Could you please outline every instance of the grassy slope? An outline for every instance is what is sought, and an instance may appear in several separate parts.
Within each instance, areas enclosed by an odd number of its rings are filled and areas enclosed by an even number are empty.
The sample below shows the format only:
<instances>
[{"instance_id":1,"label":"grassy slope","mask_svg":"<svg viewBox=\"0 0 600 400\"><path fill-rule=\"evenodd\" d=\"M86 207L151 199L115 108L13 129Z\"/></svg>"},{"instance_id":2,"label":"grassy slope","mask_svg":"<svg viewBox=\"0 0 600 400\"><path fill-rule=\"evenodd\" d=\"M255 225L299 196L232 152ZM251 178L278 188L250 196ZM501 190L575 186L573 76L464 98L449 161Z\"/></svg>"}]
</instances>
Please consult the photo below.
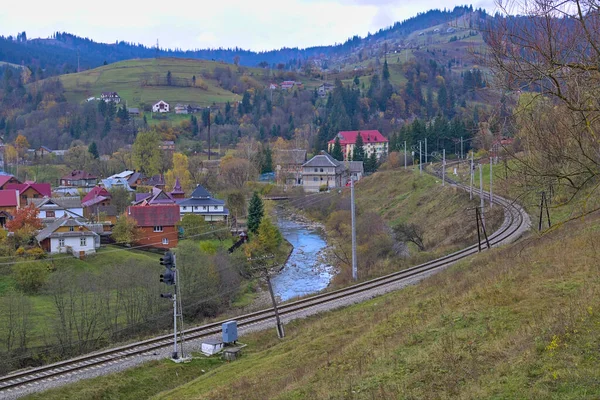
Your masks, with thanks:
<instances>
[{"instance_id":1,"label":"grassy slope","mask_svg":"<svg viewBox=\"0 0 600 400\"><path fill-rule=\"evenodd\" d=\"M178 102L205 105L222 102L241 100L240 96L219 87L216 81L207 80L202 77L203 72L212 72L217 66L224 67L228 66L235 72L235 66L211 61L184 59L162 58L164 59L138 59L123 61L75 74L62 75L60 78L66 90L66 96L69 101L80 101L92 96L98 97L102 91L117 91L122 98L127 101L129 106L136 106L139 102L152 103L161 99L174 105ZM209 86L206 90L199 88L141 86L140 79L145 74L155 75L156 74L164 78L169 70L173 77L178 77L191 79L194 74L198 81L202 80ZM249 67L248 72L260 80L262 76L262 70Z\"/></svg>"},{"instance_id":2,"label":"grassy slope","mask_svg":"<svg viewBox=\"0 0 600 400\"><path fill-rule=\"evenodd\" d=\"M381 171L360 181L356 186L356 196L359 209L377 211L392 226L402 223L413 223L421 226L425 229L424 241L427 247L433 249L433 254L442 254L476 242L476 228L474 216L467 209L479 204L478 198L470 202L468 193L450 186L442 187L439 179L425 173L420 176L418 171L400 169L391 171ZM503 216L498 207L490 217L491 225L491 230L500 225Z\"/></svg>"},{"instance_id":3,"label":"grassy slope","mask_svg":"<svg viewBox=\"0 0 600 400\"><path fill-rule=\"evenodd\" d=\"M83 261L67 255L57 255L52 262L51 259L43 260L42 262L52 263L57 268L62 268L71 267L77 270L87 270L97 272L108 266L121 264L126 261L136 260L145 264L149 267L153 269L153 273L158 273L159 269L158 260L160 256L151 253L135 250L124 251L121 247L111 245L98 249L97 254L88 257ZM36 344L40 344L44 339L45 332L47 325L51 319L55 317L55 309L52 298L49 295L41 294L28 296L32 303L32 312L30 317L30 321L32 328L30 335L31 340ZM15 287L15 283L11 274L11 267L3 264L0 268L0 296L11 288ZM7 262L6 258L0 262Z\"/></svg>"},{"instance_id":4,"label":"grassy slope","mask_svg":"<svg viewBox=\"0 0 600 400\"><path fill-rule=\"evenodd\" d=\"M127 390L135 390L139 398L172 399L282 399L465 398L542 398L569 399L596 398L600 397L600 372L598 368L600 340L595 332L600 324L600 281L598 277L600 258L597 243L600 232L600 221L597 217L569 224L541 239L530 240L502 249L495 249L460 263L416 286L337 311L287 324L285 340L279 341L273 331L251 334L242 339L249 344L242 359L230 364L225 364L173 390L155 383L150 390L143 384L131 389L131 376L143 378L153 373L157 380L164 379L160 369L172 368L169 361L111 376L99 378L35 396L48 400L86 397L95 399L112 398Z\"/></svg>"}]
</instances>

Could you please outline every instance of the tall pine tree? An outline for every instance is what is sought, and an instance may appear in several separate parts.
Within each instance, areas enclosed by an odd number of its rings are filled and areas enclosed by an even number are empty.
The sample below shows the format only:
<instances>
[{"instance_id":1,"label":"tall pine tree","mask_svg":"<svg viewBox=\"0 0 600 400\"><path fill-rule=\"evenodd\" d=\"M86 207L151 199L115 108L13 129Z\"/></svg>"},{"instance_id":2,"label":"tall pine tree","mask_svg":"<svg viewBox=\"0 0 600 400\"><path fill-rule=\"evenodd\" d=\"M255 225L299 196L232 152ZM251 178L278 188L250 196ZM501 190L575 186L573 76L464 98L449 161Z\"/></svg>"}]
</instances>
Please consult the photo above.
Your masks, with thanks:
<instances>
[{"instance_id":1,"label":"tall pine tree","mask_svg":"<svg viewBox=\"0 0 600 400\"><path fill-rule=\"evenodd\" d=\"M249 204L248 211L248 217L247 222L248 230L253 233L257 232L264 214L263 203L260 197L257 192L254 192Z\"/></svg>"},{"instance_id":2,"label":"tall pine tree","mask_svg":"<svg viewBox=\"0 0 600 400\"><path fill-rule=\"evenodd\" d=\"M340 141L339 136L336 136L334 144L331 155L335 159L339 161L343 161L343 155Z\"/></svg>"},{"instance_id":3,"label":"tall pine tree","mask_svg":"<svg viewBox=\"0 0 600 400\"><path fill-rule=\"evenodd\" d=\"M360 132L358 132L356 140L353 151L353 158L352 156L353 161L364 161L365 154L364 147L364 142L362 136Z\"/></svg>"}]
</instances>

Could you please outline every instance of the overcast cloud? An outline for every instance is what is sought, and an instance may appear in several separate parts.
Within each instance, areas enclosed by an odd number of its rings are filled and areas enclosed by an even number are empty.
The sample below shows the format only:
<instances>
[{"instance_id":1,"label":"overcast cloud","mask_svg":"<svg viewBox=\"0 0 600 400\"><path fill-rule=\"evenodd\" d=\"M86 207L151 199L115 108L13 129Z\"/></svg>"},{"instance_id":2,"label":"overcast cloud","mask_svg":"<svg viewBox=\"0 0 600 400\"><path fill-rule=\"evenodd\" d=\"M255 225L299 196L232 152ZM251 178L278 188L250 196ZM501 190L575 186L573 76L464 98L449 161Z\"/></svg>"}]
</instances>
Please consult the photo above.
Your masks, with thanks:
<instances>
[{"instance_id":1,"label":"overcast cloud","mask_svg":"<svg viewBox=\"0 0 600 400\"><path fill-rule=\"evenodd\" d=\"M32 0L27 2L11 1L0 8L0 34L7 36L26 31L28 38L48 37L55 31L67 32L102 42L113 42L120 40L153 46L158 38L162 48L179 48L184 49L226 47L239 47L258 51L290 47L306 47L339 43L354 35L364 35L434 8L450 8L468 3L451 4L440 0L405 1L387 0L297 0L276 1L262 0L191 1L187 0L160 2L147 1L143 2L109 0L97 1L65 0L49 1ZM476 8L482 7L493 13L494 7L491 0L470 3Z\"/></svg>"}]
</instances>

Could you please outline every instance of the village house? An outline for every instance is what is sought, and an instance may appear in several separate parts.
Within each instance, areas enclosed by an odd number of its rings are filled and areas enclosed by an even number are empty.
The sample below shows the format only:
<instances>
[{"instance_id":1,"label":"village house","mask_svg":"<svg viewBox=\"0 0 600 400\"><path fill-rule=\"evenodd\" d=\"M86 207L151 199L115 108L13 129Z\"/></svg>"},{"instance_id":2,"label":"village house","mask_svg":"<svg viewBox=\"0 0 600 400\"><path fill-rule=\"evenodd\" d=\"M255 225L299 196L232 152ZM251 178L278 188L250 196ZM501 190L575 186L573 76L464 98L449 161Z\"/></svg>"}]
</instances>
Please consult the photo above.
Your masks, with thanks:
<instances>
[{"instance_id":1,"label":"village house","mask_svg":"<svg viewBox=\"0 0 600 400\"><path fill-rule=\"evenodd\" d=\"M188 214L204 215L206 221L226 221L230 211L224 207L225 202L224 201L212 198L211 194L203 187L199 184L189 198L178 201L181 216Z\"/></svg>"},{"instance_id":2,"label":"village house","mask_svg":"<svg viewBox=\"0 0 600 400\"><path fill-rule=\"evenodd\" d=\"M46 146L41 146L35 150L34 155L35 158L45 158L43 157L53 153L53 150L52 150Z\"/></svg>"},{"instance_id":3,"label":"village house","mask_svg":"<svg viewBox=\"0 0 600 400\"><path fill-rule=\"evenodd\" d=\"M128 108L127 110L130 116L138 116L140 115L140 111L139 108L135 108L131 107L133 108Z\"/></svg>"},{"instance_id":4,"label":"village house","mask_svg":"<svg viewBox=\"0 0 600 400\"><path fill-rule=\"evenodd\" d=\"M112 195L104 188L100 186L95 186L82 200L83 214L84 218L99 222L108 222L112 224L116 223L117 211L115 206L111 205Z\"/></svg>"},{"instance_id":5,"label":"village house","mask_svg":"<svg viewBox=\"0 0 600 400\"><path fill-rule=\"evenodd\" d=\"M137 221L137 225L141 232L140 236L136 241L137 245L167 249L176 247L178 242L178 231L176 225L180 220L179 206L175 204L162 204L158 205L133 205L128 207L126 213Z\"/></svg>"},{"instance_id":6,"label":"village house","mask_svg":"<svg viewBox=\"0 0 600 400\"><path fill-rule=\"evenodd\" d=\"M326 97L329 92L333 91L333 90L335 87L336 86L330 83L324 83L318 87L317 92L320 97Z\"/></svg>"},{"instance_id":7,"label":"village house","mask_svg":"<svg viewBox=\"0 0 600 400\"><path fill-rule=\"evenodd\" d=\"M6 222L12 219L16 212L20 207L20 201L19 192L16 190L0 190L0 226L4 229Z\"/></svg>"},{"instance_id":8,"label":"village house","mask_svg":"<svg viewBox=\"0 0 600 400\"><path fill-rule=\"evenodd\" d=\"M57 219L48 225L37 234L36 238L41 247L47 252L52 254L59 253L70 253L77 257L82 258L87 255L95 253L96 249L100 247L100 236L83 223L74 218L67 217Z\"/></svg>"},{"instance_id":9,"label":"village house","mask_svg":"<svg viewBox=\"0 0 600 400\"><path fill-rule=\"evenodd\" d=\"M302 90L303 86L302 82L292 81L283 81L280 85L281 89L288 90L292 89L295 87Z\"/></svg>"},{"instance_id":10,"label":"village house","mask_svg":"<svg viewBox=\"0 0 600 400\"><path fill-rule=\"evenodd\" d=\"M276 181L279 183L296 186L297 185L302 185L302 166L306 161L306 150L298 149L292 149L290 150L275 150L273 156L276 173Z\"/></svg>"},{"instance_id":11,"label":"village house","mask_svg":"<svg viewBox=\"0 0 600 400\"><path fill-rule=\"evenodd\" d=\"M188 105L182 104L176 104L176 105L174 109L176 114L187 114L190 112L190 108Z\"/></svg>"},{"instance_id":12,"label":"village house","mask_svg":"<svg viewBox=\"0 0 600 400\"><path fill-rule=\"evenodd\" d=\"M175 152L175 142L173 141L162 141L160 145L161 150L168 152Z\"/></svg>"},{"instance_id":13,"label":"village house","mask_svg":"<svg viewBox=\"0 0 600 400\"><path fill-rule=\"evenodd\" d=\"M8 184L21 184L21 182L16 178L12 175L0 175L0 190L4 190Z\"/></svg>"},{"instance_id":14,"label":"village house","mask_svg":"<svg viewBox=\"0 0 600 400\"><path fill-rule=\"evenodd\" d=\"M81 170L73 170L68 174L60 178L60 185L66 187L82 187L86 188L95 186L98 180L97 176L91 174L85 171Z\"/></svg>"},{"instance_id":15,"label":"village house","mask_svg":"<svg viewBox=\"0 0 600 400\"><path fill-rule=\"evenodd\" d=\"M117 92L102 92L101 95L101 100L107 102L111 101L117 104L121 103L121 99Z\"/></svg>"},{"instance_id":16,"label":"village house","mask_svg":"<svg viewBox=\"0 0 600 400\"><path fill-rule=\"evenodd\" d=\"M342 162L336 160L326 152L322 151L321 153L315 156L302 165L302 181L303 187L306 192L318 192L322 190L326 190L331 188L344 186L347 178L346 170Z\"/></svg>"},{"instance_id":17,"label":"village house","mask_svg":"<svg viewBox=\"0 0 600 400\"><path fill-rule=\"evenodd\" d=\"M49 183L42 183L27 182L20 184L8 184L4 187L7 189L13 189L19 191L20 200L20 204L24 206L28 204L28 199L40 199L46 197L51 197L52 193L51 186Z\"/></svg>"},{"instance_id":18,"label":"village house","mask_svg":"<svg viewBox=\"0 0 600 400\"><path fill-rule=\"evenodd\" d=\"M365 154L365 158L369 157L374 151L378 160L387 155L389 141L377 130L367 130L365 131L342 131L337 134L337 136L340 140L344 160L347 160L352 157L358 134L361 134L363 141L363 146ZM328 151L332 153L335 143L335 138L328 142Z\"/></svg>"},{"instance_id":19,"label":"village house","mask_svg":"<svg viewBox=\"0 0 600 400\"><path fill-rule=\"evenodd\" d=\"M57 218L69 217L78 218L83 218L83 208L81 200L77 197L72 197L52 198L47 197L43 198L36 198L28 199L28 205L33 204L38 210L38 216L45 224Z\"/></svg>"},{"instance_id":20,"label":"village house","mask_svg":"<svg viewBox=\"0 0 600 400\"><path fill-rule=\"evenodd\" d=\"M162 100L160 100L152 106L152 110L153 112L164 113L168 113L170 108L169 104Z\"/></svg>"},{"instance_id":21,"label":"village house","mask_svg":"<svg viewBox=\"0 0 600 400\"><path fill-rule=\"evenodd\" d=\"M134 192L135 190L131 188L127 179L125 178L114 178L111 177L104 179L101 181L103 186L108 190L109 190L117 188L122 188L129 192Z\"/></svg>"}]
</instances>

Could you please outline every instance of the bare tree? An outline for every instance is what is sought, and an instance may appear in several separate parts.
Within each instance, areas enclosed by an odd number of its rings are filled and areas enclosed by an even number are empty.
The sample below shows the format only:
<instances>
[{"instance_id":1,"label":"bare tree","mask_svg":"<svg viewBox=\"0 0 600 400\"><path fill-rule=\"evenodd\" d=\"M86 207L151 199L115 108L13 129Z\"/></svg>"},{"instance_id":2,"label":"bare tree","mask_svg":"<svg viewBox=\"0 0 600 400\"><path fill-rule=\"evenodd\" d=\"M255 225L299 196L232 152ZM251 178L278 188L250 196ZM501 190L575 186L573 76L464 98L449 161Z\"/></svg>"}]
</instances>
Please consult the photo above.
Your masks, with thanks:
<instances>
[{"instance_id":1,"label":"bare tree","mask_svg":"<svg viewBox=\"0 0 600 400\"><path fill-rule=\"evenodd\" d=\"M508 15L520 15L508 17L498 16L491 21L484 33L489 48L482 60L493 70L497 87L505 91L521 94L516 112L516 130L525 150L525 155L513 155L519 164L518 171L523 177L524 186L529 190L538 190L551 184L562 187L570 196L567 201L573 200L584 188L589 197L598 187L600 170L600 149L598 145L600 125L600 66L600 10L598 1L519 0L497 4Z\"/></svg>"},{"instance_id":2,"label":"bare tree","mask_svg":"<svg viewBox=\"0 0 600 400\"><path fill-rule=\"evenodd\" d=\"M423 229L419 226L415 224L411 223L402 223L397 225L393 229L397 240L404 242L409 242L413 243L418 247L420 251L424 251L425 247L423 241L423 237L424 233Z\"/></svg>"}]
</instances>

